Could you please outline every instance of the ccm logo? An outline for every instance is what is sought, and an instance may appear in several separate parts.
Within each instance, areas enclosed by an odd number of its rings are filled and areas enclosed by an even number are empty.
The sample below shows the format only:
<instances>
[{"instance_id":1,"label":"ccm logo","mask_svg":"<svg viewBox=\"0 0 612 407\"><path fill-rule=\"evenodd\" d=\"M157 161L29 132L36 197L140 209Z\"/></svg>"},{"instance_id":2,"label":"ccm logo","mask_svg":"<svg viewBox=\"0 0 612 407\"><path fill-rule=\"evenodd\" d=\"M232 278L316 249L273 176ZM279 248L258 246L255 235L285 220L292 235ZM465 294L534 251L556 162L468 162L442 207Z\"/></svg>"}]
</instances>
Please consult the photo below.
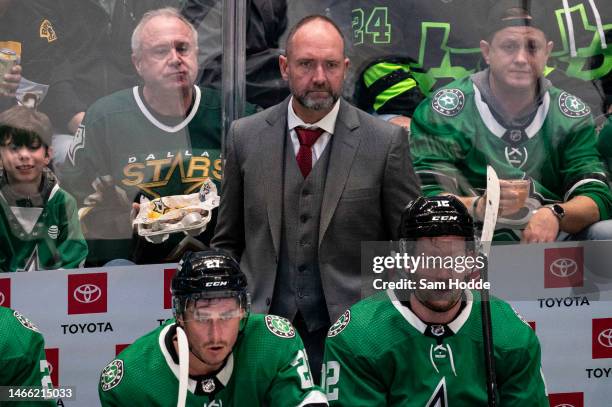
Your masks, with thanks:
<instances>
[{"instance_id":1,"label":"ccm logo","mask_svg":"<svg viewBox=\"0 0 612 407\"><path fill-rule=\"evenodd\" d=\"M457 216L441 216L435 215L437 216L432 216L432 220L437 221L450 221L457 220Z\"/></svg>"},{"instance_id":2,"label":"ccm logo","mask_svg":"<svg viewBox=\"0 0 612 407\"><path fill-rule=\"evenodd\" d=\"M225 286L229 283L226 281L221 281L217 282L207 282L205 286L208 287L214 287Z\"/></svg>"}]
</instances>

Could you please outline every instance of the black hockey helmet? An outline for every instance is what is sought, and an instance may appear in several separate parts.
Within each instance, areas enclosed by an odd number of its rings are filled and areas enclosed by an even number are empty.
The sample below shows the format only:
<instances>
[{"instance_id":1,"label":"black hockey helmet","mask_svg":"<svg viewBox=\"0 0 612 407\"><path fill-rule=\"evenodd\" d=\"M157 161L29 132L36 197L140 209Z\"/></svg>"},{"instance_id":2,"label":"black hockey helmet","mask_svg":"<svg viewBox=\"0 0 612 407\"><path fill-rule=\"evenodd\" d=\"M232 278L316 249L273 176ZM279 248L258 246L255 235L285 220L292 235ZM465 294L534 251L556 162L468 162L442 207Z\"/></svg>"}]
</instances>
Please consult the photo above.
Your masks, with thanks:
<instances>
[{"instance_id":1,"label":"black hockey helmet","mask_svg":"<svg viewBox=\"0 0 612 407\"><path fill-rule=\"evenodd\" d=\"M201 299L226 298L231 297L237 298L241 307L248 312L250 307L250 302L247 290L247 279L236 260L224 251L215 249L198 252L187 252L180 261L171 283L171 290L173 298L173 306L175 316L183 313L189 300L194 301Z\"/></svg>"},{"instance_id":2,"label":"black hockey helmet","mask_svg":"<svg viewBox=\"0 0 612 407\"><path fill-rule=\"evenodd\" d=\"M435 237L448 235L457 236L461 236L470 241L474 241L474 225L473 220L467 209L459 199L451 195L444 196L420 197L410 202L403 211L400 222L399 231L399 238L403 240L415 240L421 237Z\"/></svg>"}]
</instances>

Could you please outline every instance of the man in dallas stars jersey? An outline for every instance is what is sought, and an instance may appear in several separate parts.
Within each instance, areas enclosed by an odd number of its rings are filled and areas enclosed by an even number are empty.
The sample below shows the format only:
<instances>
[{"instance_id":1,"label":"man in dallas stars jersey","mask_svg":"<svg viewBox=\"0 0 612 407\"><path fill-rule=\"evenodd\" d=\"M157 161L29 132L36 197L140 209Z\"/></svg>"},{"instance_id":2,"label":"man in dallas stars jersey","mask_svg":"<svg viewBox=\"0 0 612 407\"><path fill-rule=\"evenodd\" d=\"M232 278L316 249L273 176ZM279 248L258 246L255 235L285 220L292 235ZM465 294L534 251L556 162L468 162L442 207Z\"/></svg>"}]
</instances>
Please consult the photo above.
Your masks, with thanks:
<instances>
[{"instance_id":1,"label":"man in dallas stars jersey","mask_svg":"<svg viewBox=\"0 0 612 407\"><path fill-rule=\"evenodd\" d=\"M500 223L509 228L496 234L497 239L518 240L521 232L524 242L550 242L558 238L561 231L575 239L609 238L609 222L595 223L610 218L612 211L612 196L608 187L604 169L597 152L594 126L589 107L577 97L554 87L542 74L553 45L538 27L543 22L537 12L514 6L512 1L501 0L492 8L488 22L489 35L481 43L481 51L490 68L450 84L434 93L419 106L413 115L411 146L415 169L421 180L424 193L429 196L444 193L456 194L474 215L482 216L485 200L479 199L486 184L486 164L492 165L502 180L529 179L531 186L525 205L516 192L502 186Z\"/></svg>"},{"instance_id":2,"label":"man in dallas stars jersey","mask_svg":"<svg viewBox=\"0 0 612 407\"><path fill-rule=\"evenodd\" d=\"M185 254L171 283L175 319L139 339L125 350L102 371L99 386L99 395L103 406L180 406L215 407L272 406L313 407L327 406L326 397L312 383L311 374L303 343L296 331L286 319L271 315L249 314L250 300L246 290L247 284L246 277L235 260L218 249Z\"/></svg>"},{"instance_id":3,"label":"man in dallas stars jersey","mask_svg":"<svg viewBox=\"0 0 612 407\"><path fill-rule=\"evenodd\" d=\"M454 288L448 284L449 280L469 281L472 271L432 266L417 268L410 278L419 283L410 291L381 291L359 302L344 313L330 329L326 339L323 374L329 406L408 407L487 407L487 396L480 296L478 292ZM490 300L498 405L506 407L548 407L548 401L541 369L540 345L534 332L507 303L496 298ZM401 252L432 258L450 256L455 259L475 255L473 221L467 210L457 198L450 196L421 197L409 204L402 215L399 231ZM420 285L421 279L427 283L444 282L445 286L436 291Z\"/></svg>"}]
</instances>

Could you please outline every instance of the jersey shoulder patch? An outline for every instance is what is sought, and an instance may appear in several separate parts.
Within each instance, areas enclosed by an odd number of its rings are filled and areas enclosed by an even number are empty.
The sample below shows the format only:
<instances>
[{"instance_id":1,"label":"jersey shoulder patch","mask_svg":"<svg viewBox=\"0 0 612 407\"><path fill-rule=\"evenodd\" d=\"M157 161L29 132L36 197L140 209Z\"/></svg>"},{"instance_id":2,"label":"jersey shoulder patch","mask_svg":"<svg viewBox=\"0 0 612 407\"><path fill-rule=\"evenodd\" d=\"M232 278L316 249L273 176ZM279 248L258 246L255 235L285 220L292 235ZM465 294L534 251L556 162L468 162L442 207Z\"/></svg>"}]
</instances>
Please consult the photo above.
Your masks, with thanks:
<instances>
[{"instance_id":1,"label":"jersey shoulder patch","mask_svg":"<svg viewBox=\"0 0 612 407\"><path fill-rule=\"evenodd\" d=\"M17 311L13 311L13 315L21 324L23 326L28 329L38 333L40 333L40 331L33 322L32 322L27 318L21 314Z\"/></svg>"},{"instance_id":2,"label":"jersey shoulder patch","mask_svg":"<svg viewBox=\"0 0 612 407\"><path fill-rule=\"evenodd\" d=\"M100 386L105 392L110 390L115 387L120 383L122 379L124 374L124 370L123 361L119 359L115 359L108 364L103 370L101 374L100 381Z\"/></svg>"},{"instance_id":3,"label":"jersey shoulder patch","mask_svg":"<svg viewBox=\"0 0 612 407\"><path fill-rule=\"evenodd\" d=\"M292 325L290 321L285 318L279 316L273 315L265 315L265 322L266 326L270 332L279 337L284 338L292 338L296 336L295 329Z\"/></svg>"},{"instance_id":4,"label":"jersey shoulder patch","mask_svg":"<svg viewBox=\"0 0 612 407\"><path fill-rule=\"evenodd\" d=\"M558 99L558 104L559 108L563 115L570 118L580 118L589 115L591 111L590 107L579 98L567 92L563 91L560 95Z\"/></svg>"},{"instance_id":5,"label":"jersey shoulder patch","mask_svg":"<svg viewBox=\"0 0 612 407\"><path fill-rule=\"evenodd\" d=\"M432 108L438 113L449 118L455 116L461 112L465 105L465 95L460 89L454 88L449 89L441 89L436 92L433 97L431 103Z\"/></svg>"},{"instance_id":6,"label":"jersey shoulder patch","mask_svg":"<svg viewBox=\"0 0 612 407\"><path fill-rule=\"evenodd\" d=\"M330 328L328 332L328 337L332 337L336 336L345 329L348 325L351 319L351 314L350 310L346 310L339 318Z\"/></svg>"}]
</instances>

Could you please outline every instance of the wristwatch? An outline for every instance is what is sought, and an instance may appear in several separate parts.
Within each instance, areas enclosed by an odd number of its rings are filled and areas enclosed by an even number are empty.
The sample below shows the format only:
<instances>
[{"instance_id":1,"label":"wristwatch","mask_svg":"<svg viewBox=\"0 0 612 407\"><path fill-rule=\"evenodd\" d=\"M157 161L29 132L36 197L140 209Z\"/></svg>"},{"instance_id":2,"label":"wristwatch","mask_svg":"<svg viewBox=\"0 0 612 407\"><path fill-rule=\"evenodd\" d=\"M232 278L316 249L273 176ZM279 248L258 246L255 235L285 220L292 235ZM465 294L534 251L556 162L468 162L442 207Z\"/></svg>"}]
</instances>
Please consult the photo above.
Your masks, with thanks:
<instances>
[{"instance_id":1,"label":"wristwatch","mask_svg":"<svg viewBox=\"0 0 612 407\"><path fill-rule=\"evenodd\" d=\"M561 205L557 204L552 204L550 205L546 205L545 207L551 210L553 214L557 217L557 219L561 222L565 215L565 211L564 209Z\"/></svg>"}]
</instances>

